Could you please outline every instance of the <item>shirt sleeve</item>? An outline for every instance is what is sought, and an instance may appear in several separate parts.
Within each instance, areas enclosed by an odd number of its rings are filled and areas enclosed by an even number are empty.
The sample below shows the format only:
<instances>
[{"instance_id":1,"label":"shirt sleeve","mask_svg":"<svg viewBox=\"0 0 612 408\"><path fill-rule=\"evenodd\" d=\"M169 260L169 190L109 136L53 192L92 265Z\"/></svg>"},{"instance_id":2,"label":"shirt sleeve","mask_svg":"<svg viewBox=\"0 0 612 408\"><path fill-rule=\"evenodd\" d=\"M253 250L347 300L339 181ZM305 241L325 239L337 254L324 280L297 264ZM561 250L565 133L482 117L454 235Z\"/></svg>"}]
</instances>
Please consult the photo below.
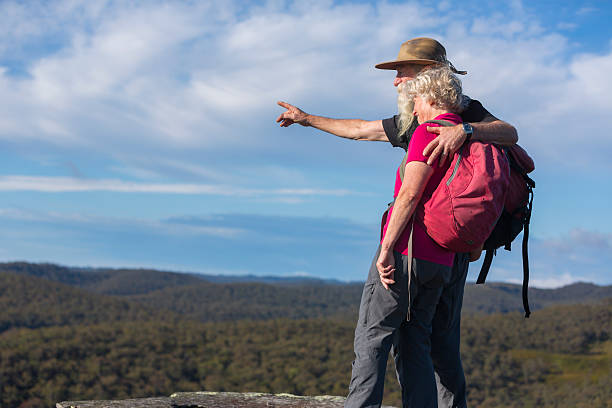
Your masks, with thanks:
<instances>
[{"instance_id":1,"label":"shirt sleeve","mask_svg":"<svg viewBox=\"0 0 612 408\"><path fill-rule=\"evenodd\" d=\"M431 133L426 130L427 126L439 126L435 124L428 123L423 125L418 126L414 132L410 141L408 150L407 163L413 161L427 162L428 159L429 158L423 155L423 151L428 144L437 137L437 134ZM434 167L437 163L437 159L432 165Z\"/></svg>"},{"instance_id":2,"label":"shirt sleeve","mask_svg":"<svg viewBox=\"0 0 612 408\"><path fill-rule=\"evenodd\" d=\"M488 112L478 100L470 99L469 103L467 107L463 113L460 114L464 122L472 122L470 123L479 122L490 122L498 120L495 116Z\"/></svg>"},{"instance_id":3,"label":"shirt sleeve","mask_svg":"<svg viewBox=\"0 0 612 408\"><path fill-rule=\"evenodd\" d=\"M399 119L398 115L393 116L393 117L382 120L383 128L388 139L392 146L397 147L401 147L407 150L407 145L400 140L399 135Z\"/></svg>"},{"instance_id":4,"label":"shirt sleeve","mask_svg":"<svg viewBox=\"0 0 612 408\"><path fill-rule=\"evenodd\" d=\"M409 142L413 133L416 128L417 123L415 119L412 125L407 131L400 135L399 132L399 114L392 117L382 120L383 127L386 135L390 143L395 147L400 147L407 151Z\"/></svg>"}]
</instances>

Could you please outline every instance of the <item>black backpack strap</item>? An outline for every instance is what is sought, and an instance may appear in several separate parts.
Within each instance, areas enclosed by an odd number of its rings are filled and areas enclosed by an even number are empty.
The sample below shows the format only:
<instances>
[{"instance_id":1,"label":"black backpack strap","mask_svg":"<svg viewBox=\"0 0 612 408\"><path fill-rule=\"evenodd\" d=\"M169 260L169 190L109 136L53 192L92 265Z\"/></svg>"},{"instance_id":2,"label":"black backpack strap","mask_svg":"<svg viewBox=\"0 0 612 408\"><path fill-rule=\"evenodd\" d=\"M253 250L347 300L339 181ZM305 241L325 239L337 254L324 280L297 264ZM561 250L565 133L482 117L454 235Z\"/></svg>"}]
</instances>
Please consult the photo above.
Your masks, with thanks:
<instances>
[{"instance_id":1,"label":"black backpack strap","mask_svg":"<svg viewBox=\"0 0 612 408\"><path fill-rule=\"evenodd\" d=\"M523 268L523 275L522 295L523 305L525 312L525 318L529 318L531 312L529 307L528 300L528 289L529 275L528 252L527 244L528 242L529 228L529 224L524 225L524 232L522 244Z\"/></svg>"},{"instance_id":2,"label":"black backpack strap","mask_svg":"<svg viewBox=\"0 0 612 408\"><path fill-rule=\"evenodd\" d=\"M530 179L533 186L529 184L529 193L530 197L528 207L525 216L523 238L522 244L523 266L523 274L524 272L523 281L522 292L523 304L525 312L525 317L528 318L531 314L528 302L528 291L529 273L528 250L528 245L529 229L533 199L533 187L535 187L535 183Z\"/></svg>"},{"instance_id":3,"label":"black backpack strap","mask_svg":"<svg viewBox=\"0 0 612 408\"><path fill-rule=\"evenodd\" d=\"M476 283L479 284L484 284L490 268L493 258L495 254L495 250L493 249L487 249L486 251L484 260L477 280Z\"/></svg>"}]
</instances>

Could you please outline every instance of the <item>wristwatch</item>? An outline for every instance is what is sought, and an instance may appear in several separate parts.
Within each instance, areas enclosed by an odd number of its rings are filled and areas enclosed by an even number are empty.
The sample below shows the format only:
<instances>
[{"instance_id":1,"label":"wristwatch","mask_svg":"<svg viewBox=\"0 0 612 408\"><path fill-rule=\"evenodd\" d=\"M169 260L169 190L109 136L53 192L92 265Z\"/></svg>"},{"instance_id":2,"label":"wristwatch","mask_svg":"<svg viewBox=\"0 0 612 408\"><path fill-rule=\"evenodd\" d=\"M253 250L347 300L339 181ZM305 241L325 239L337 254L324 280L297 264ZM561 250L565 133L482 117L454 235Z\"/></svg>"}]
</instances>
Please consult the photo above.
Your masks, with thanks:
<instances>
[{"instance_id":1,"label":"wristwatch","mask_svg":"<svg viewBox=\"0 0 612 408\"><path fill-rule=\"evenodd\" d=\"M465 123L465 122L461 124L466 135L466 139L465 142L469 142L471 140L473 133L473 128L469 123Z\"/></svg>"}]
</instances>

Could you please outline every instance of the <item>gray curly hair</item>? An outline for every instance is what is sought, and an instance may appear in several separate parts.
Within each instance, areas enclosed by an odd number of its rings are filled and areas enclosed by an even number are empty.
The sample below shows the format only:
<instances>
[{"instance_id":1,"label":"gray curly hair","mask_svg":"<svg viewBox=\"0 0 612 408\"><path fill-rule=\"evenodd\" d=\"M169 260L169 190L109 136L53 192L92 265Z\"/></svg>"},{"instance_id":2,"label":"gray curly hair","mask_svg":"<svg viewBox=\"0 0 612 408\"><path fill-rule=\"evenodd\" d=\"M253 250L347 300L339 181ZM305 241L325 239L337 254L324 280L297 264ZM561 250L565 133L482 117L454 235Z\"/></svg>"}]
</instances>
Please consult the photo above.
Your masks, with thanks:
<instances>
[{"instance_id":1,"label":"gray curly hair","mask_svg":"<svg viewBox=\"0 0 612 408\"><path fill-rule=\"evenodd\" d=\"M411 97L418 95L423 97L428 101L433 101L437 108L444 109L454 113L459 113L463 111L465 107L465 98L463 97L461 80L457 76L453 74L450 68L445 66L426 69L419 73L413 81L408 81L403 90Z\"/></svg>"},{"instance_id":2,"label":"gray curly hair","mask_svg":"<svg viewBox=\"0 0 612 408\"><path fill-rule=\"evenodd\" d=\"M469 99L462 94L462 88L461 81L451 70L448 66L435 66L437 67L427 68L419 73L413 80L403 83L401 87L398 87L398 106L400 110L400 133L406 130L410 125L414 119L412 116L413 98L418 95L423 97L429 102L433 101L436 107L454 113L461 113L467 106Z\"/></svg>"}]
</instances>

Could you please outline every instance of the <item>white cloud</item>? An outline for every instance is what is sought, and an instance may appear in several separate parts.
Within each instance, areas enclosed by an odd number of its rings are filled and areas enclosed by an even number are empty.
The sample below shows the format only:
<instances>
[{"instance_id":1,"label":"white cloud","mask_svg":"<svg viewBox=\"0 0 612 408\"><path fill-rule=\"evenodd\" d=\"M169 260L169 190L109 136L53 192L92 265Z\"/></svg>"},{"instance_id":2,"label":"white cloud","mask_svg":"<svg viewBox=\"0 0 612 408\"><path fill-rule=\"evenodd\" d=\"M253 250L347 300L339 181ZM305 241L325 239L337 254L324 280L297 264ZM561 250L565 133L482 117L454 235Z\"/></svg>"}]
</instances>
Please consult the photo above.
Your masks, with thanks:
<instances>
[{"instance_id":1,"label":"white cloud","mask_svg":"<svg viewBox=\"0 0 612 408\"><path fill-rule=\"evenodd\" d=\"M190 194L232 196L272 197L290 202L291 198L322 195L331 196L343 196L356 194L348 190L338 189L294 188L262 189L249 189L226 185L153 183L134 182L114 179L87 179L63 177L4 176L0 176L0 191L32 191L52 193L73 192L108 191L122 193L152 193L175 194Z\"/></svg>"},{"instance_id":2,"label":"white cloud","mask_svg":"<svg viewBox=\"0 0 612 408\"><path fill-rule=\"evenodd\" d=\"M364 251L365 247L372 248L376 242L376 227L359 224L343 219L322 217L284 217L277 214L265 216L253 214L221 214L205 216L181 216L162 219L146 219L121 216L103 217L67 211L63 213L6 208L0 210L0 217L5 233L0 236L1 247L13 249L0 253L3 260L24 259L74 265L125 266L167 268L171 265L173 270L198 270L209 273L216 271L223 274L244 272L271 275L282 275L295 271L307 271L322 277L333 277L341 279L359 279L363 268L358 267L368 264L371 251Z\"/></svg>"},{"instance_id":3,"label":"white cloud","mask_svg":"<svg viewBox=\"0 0 612 408\"><path fill-rule=\"evenodd\" d=\"M255 134L242 131L256 118L261 123L263 112L271 118L264 122L272 123L275 99L284 96L306 99L312 98L322 89L344 88L356 78L338 74L338 67L345 70L358 64L361 77L367 76L375 57L374 38L378 38L377 27L398 28L405 23L384 3L378 10L368 5L334 5L330 2L315 2L305 9L297 2L279 8L278 3L269 2L266 7L253 9L239 17L220 2L214 2L208 7L174 3L98 4L104 13L67 13L59 7L47 9L49 14L62 20L75 19L61 34L65 39L59 49L26 61L27 78L3 75L0 80L0 89L12 105L0 118L0 137L13 140L16 136L73 146L78 143L89 149L125 148L138 139L164 146L189 148L252 142ZM19 17L24 20L34 15L40 20L34 9L21 7ZM409 5L398 8L419 18L419 8ZM341 96L343 100L362 93L357 89ZM28 41L33 34L23 33L16 43ZM371 23L386 20L384 25Z\"/></svg>"},{"instance_id":4,"label":"white cloud","mask_svg":"<svg viewBox=\"0 0 612 408\"><path fill-rule=\"evenodd\" d=\"M231 264L235 271L246 269L253 273L266 273L285 274L289 271L305 271L320 277L332 277L325 266L327 261L335 264L338 278L352 280L363 279L363 268L369 261L376 244L376 226L357 223L342 218L265 216L250 214L220 214L204 216L181 216L158 220L118 217L104 217L75 213L65 213L7 208L0 208L0 217L7 232L5 246L11 248L12 242L8 237L18 237L19 245L13 248L16 254L28 253L23 246L36 249L27 259L40 259L40 253L53 254L56 249L65 256L51 258L55 262L72 264L94 262L100 266L123 265L164 267L171 263L175 270L194 270L193 258L202 258L198 265L203 272L211 268L227 269L227 256L235 250L232 245L240 246L246 255L241 263ZM602 234L605 241L603 250L597 235L587 231L571 232L549 241L531 240L530 251L531 276L530 287L555 288L581 281L607 285L611 283L609 271L612 254L604 247L610 243L610 234ZM521 251L517 241L512 253L500 250L494 260L488 282L501 281L515 283L522 283ZM560 247L550 251L550 242L568 240L573 252ZM283 248L283 267L273 269L271 264L277 260L279 247ZM85 246L88 252L76 260L73 248ZM476 279L479 269L478 263L470 266L470 280ZM115 261L99 262L107 252L111 254L121 253L121 257L110 257ZM141 264L133 262L139 257L123 247L139 249ZM595 244L585 243L577 244L589 235L595 236ZM172 246L173 257L162 257L167 245ZM156 265L148 257L151 253L165 261ZM117 243L116 238L125 235L130 237L129 242ZM201 248L204 252L180 258L194 249ZM252 256L260 260L257 265L248 264ZM219 257L218 263L208 263L208 257ZM584 253L591 257L574 258L577 253ZM2 257L13 256L9 250ZM82 236L97 238L83 240ZM595 249L587 251L593 245Z\"/></svg>"},{"instance_id":5,"label":"white cloud","mask_svg":"<svg viewBox=\"0 0 612 408\"><path fill-rule=\"evenodd\" d=\"M230 176L225 173L214 169L210 167L183 161L165 158L155 160L154 164L156 168L167 169L170 171L176 172L198 178L203 179L226 183L233 181Z\"/></svg>"},{"instance_id":6,"label":"white cloud","mask_svg":"<svg viewBox=\"0 0 612 408\"><path fill-rule=\"evenodd\" d=\"M574 283L588 281L583 277L577 276L573 276L567 273L565 273L558 276L553 276L542 278L537 277L535 278L531 278L529 282L529 286L537 288L550 289L558 288L569 285ZM510 283L522 284L522 279L511 278L506 281Z\"/></svg>"},{"instance_id":7,"label":"white cloud","mask_svg":"<svg viewBox=\"0 0 612 408\"><path fill-rule=\"evenodd\" d=\"M213 236L230 239L244 236L247 232L244 228L233 227L198 225L153 220L116 218L93 216L81 214L66 214L55 212L38 212L27 210L11 208L0 208L0 218L29 222L70 226L74 228L85 228L108 229L127 230L131 228L162 235L184 237Z\"/></svg>"},{"instance_id":8,"label":"white cloud","mask_svg":"<svg viewBox=\"0 0 612 408\"><path fill-rule=\"evenodd\" d=\"M155 179L159 179L161 175L158 171L150 170L144 168L130 165L116 165L109 167L112 171L132 178L141 179L139 180L146 179L150 180Z\"/></svg>"},{"instance_id":9,"label":"white cloud","mask_svg":"<svg viewBox=\"0 0 612 408\"><path fill-rule=\"evenodd\" d=\"M564 31L566 30L570 31L574 30L579 27L578 24L570 22L559 22L557 25L557 29Z\"/></svg>"},{"instance_id":10,"label":"white cloud","mask_svg":"<svg viewBox=\"0 0 612 408\"><path fill-rule=\"evenodd\" d=\"M545 239L530 236L529 245L530 286L546 288L558 287L577 282L590 282L607 285L611 284L610 266L612 262L612 233L582 229L572 229L556 236ZM488 280L521 283L523 271L521 244L522 234L513 243L511 252L500 249L494 258ZM475 279L480 268L481 260L471 269L470 279Z\"/></svg>"},{"instance_id":11,"label":"white cloud","mask_svg":"<svg viewBox=\"0 0 612 408\"><path fill-rule=\"evenodd\" d=\"M558 164L561 160L566 167L583 170L594 162L609 168L611 162L606 159L612 152L612 140L600 129L601 125L595 118L606 117L612 106L609 96L612 92L612 80L605 76L612 63L612 48L608 47L600 54L582 54L561 33L543 33L535 35L517 35L507 39L490 34L474 36L469 33L454 37L451 44L461 50L457 55L455 66L468 68L470 75L463 80L467 93L480 99L494 114L514 124L519 131L520 143L527 147L540 164L549 165ZM588 135L589 142L598 146L597 152L584 147L584 135Z\"/></svg>"},{"instance_id":12,"label":"white cloud","mask_svg":"<svg viewBox=\"0 0 612 408\"><path fill-rule=\"evenodd\" d=\"M482 100L493 112L517 125L523 142L541 159L552 161L573 152L573 163L583 164L592 158L590 153L581 153L573 133L589 133L601 144L600 155L612 152L612 145L597 125L567 118L598 116L609 111L612 83L604 74L612 63L612 52L596 55L577 54L564 35L543 29L536 15L516 1L504 11L470 15L458 20L454 9L436 9L414 3L336 4L330 1L311 2L307 7L299 2L269 2L247 9L238 2L181 3L152 2L120 3L94 1L79 5L69 1L27 6L14 2L3 2L5 36L0 50L24 60L28 76L12 76L6 67L0 70L0 92L5 95L0 103L0 138L12 141L40 140L50 144L103 152L114 157L119 150L138 157L138 144L159 155L170 148L179 160L185 150L214 148L231 149L239 143L253 149L261 142L260 134L270 128L278 110L273 103L281 97L332 113L366 115L394 108L394 95L388 74L373 71L373 63L393 58L401 41L416 35L431 35L442 39L456 65L471 72L465 79L466 91ZM40 42L41 54L18 55L16 45ZM53 45L44 46L46 35L55 39Z\"/></svg>"},{"instance_id":13,"label":"white cloud","mask_svg":"<svg viewBox=\"0 0 612 408\"><path fill-rule=\"evenodd\" d=\"M598 11L598 9L594 7L583 7L576 11L577 16L578 15L583 15L592 14Z\"/></svg>"},{"instance_id":14,"label":"white cloud","mask_svg":"<svg viewBox=\"0 0 612 408\"><path fill-rule=\"evenodd\" d=\"M612 234L588 230L581 228L576 228L571 230L564 236L546 240L542 242L542 246L559 254L572 255L579 253L589 253L592 251L599 251L612 254Z\"/></svg>"}]
</instances>

